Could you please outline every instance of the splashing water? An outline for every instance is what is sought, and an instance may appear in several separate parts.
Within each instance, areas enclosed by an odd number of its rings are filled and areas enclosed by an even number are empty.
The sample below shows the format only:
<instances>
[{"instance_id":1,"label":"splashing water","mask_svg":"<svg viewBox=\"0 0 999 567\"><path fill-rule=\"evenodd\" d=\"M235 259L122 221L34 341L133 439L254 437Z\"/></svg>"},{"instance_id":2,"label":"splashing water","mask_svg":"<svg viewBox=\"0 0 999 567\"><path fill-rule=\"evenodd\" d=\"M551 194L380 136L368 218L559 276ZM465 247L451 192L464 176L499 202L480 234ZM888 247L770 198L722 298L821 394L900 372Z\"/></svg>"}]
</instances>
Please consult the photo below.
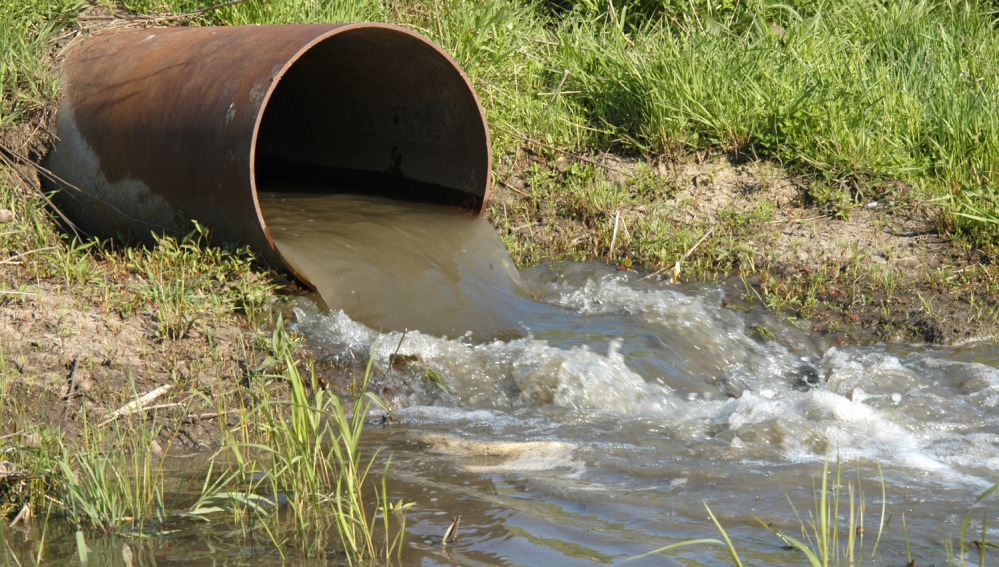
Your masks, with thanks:
<instances>
[{"instance_id":1,"label":"splashing water","mask_svg":"<svg viewBox=\"0 0 999 567\"><path fill-rule=\"evenodd\" d=\"M317 284L331 311L303 298L296 309L296 329L330 356L370 352L384 388L391 391L401 425L375 440L390 445L397 480L432 507L459 507L466 511L462 526L478 537L466 551L469 559L487 563L584 564L615 562L678 538L707 536L700 500L708 500L736 533L759 517L794 526L784 493L810 503L812 479L824 459L838 459L871 494L880 493L878 466L882 467L891 505L909 513L907 537L916 554L940 562L940 527L955 528L976 495L999 479L999 349L989 344L956 349L921 346L835 347L762 310L728 308L719 286L671 286L597 265L575 264L515 273L492 232L470 218L396 203L389 214L360 212L378 237L356 248L359 258L330 263L331 284ZM280 248L298 268L313 278L314 248L345 250L364 222L339 209L336 220L303 221L296 211L321 209L283 195L270 202L285 212L266 217L276 235ZM454 509L418 514L413 531L432 535ZM779 546L748 530L739 541L765 559ZM722 555L690 551L697 562L718 563ZM402 368L389 362L396 353L412 362ZM289 227L277 229L282 213L295 220ZM426 564L441 564L417 550L410 550ZM294 252L295 242L310 242L310 251ZM445 392L426 379L440 376ZM328 227L305 234L308 223ZM425 242L446 243L445 253ZM367 265L345 269L343 261ZM428 262L422 253L446 259Z\"/></svg>"}]
</instances>

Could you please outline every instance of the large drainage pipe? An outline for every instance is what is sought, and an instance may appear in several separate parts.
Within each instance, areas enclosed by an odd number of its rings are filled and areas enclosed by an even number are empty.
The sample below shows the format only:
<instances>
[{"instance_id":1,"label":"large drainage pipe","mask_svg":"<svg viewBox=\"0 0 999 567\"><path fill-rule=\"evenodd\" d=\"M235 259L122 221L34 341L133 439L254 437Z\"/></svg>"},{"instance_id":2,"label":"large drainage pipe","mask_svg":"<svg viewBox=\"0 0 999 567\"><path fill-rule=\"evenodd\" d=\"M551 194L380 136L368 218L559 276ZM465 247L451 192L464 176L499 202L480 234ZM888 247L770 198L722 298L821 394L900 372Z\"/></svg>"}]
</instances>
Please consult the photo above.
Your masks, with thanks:
<instances>
[{"instance_id":1,"label":"large drainage pipe","mask_svg":"<svg viewBox=\"0 0 999 567\"><path fill-rule=\"evenodd\" d=\"M312 284L284 260L271 237L257 197L258 186L266 179L296 180L333 191L360 184L397 198L451 203L482 213L490 182L490 147L483 111L468 80L451 58L423 36L396 26L368 23L274 26L161 28L112 32L87 39L66 55L55 146L45 165L65 182L56 197L63 211L93 234L148 240L153 232L180 233L189 230L192 218L208 228L214 240L247 244L273 265L285 268L308 286Z\"/></svg>"}]
</instances>

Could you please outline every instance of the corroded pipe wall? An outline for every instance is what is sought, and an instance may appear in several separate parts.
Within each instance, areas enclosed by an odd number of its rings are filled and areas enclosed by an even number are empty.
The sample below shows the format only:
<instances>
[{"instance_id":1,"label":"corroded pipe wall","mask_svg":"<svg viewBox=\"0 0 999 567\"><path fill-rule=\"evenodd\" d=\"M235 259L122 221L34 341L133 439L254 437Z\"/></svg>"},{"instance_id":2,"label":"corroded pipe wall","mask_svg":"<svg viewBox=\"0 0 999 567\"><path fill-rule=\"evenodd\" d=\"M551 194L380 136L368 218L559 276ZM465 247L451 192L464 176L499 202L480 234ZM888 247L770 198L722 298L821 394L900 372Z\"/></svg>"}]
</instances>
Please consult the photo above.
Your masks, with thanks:
<instances>
[{"instance_id":1,"label":"corroded pipe wall","mask_svg":"<svg viewBox=\"0 0 999 567\"><path fill-rule=\"evenodd\" d=\"M194 218L209 228L215 240L249 244L269 262L283 266L309 284L283 260L269 233L256 196L261 179L309 176L310 184L333 177L373 179L399 198L451 202L481 212L488 195L491 151L484 117L473 88L453 60L422 36L395 26L368 23L200 28L157 28L112 32L86 39L65 56L63 95L57 119L57 142L45 165L65 181L57 198L64 211L94 234L147 239L152 232L184 232Z\"/></svg>"}]
</instances>

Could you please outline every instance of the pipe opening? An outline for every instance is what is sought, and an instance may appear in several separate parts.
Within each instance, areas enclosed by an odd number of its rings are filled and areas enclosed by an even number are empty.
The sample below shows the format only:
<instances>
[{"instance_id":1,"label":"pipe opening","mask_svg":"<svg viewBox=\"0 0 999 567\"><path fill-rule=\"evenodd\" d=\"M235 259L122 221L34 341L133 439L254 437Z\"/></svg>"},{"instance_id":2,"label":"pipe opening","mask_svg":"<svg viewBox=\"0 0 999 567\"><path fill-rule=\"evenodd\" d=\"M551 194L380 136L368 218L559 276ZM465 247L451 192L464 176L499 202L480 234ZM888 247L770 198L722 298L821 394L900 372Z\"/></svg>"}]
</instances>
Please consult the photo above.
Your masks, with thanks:
<instances>
[{"instance_id":1,"label":"pipe opening","mask_svg":"<svg viewBox=\"0 0 999 567\"><path fill-rule=\"evenodd\" d=\"M352 193L460 206L480 214L489 194L490 152L486 123L476 96L464 75L444 52L418 34L386 23L267 26L156 28L101 34L79 43L66 53L63 78L63 97L57 119L58 140L45 165L74 189L59 204L69 216L96 235L151 241L159 233L185 234L193 218L209 229L214 242L247 243L274 267L284 267L310 288L314 284L280 251L268 227L268 211L261 207L261 191Z\"/></svg>"},{"instance_id":2,"label":"pipe opening","mask_svg":"<svg viewBox=\"0 0 999 567\"><path fill-rule=\"evenodd\" d=\"M307 49L291 63L265 103L254 146L253 170L256 189L263 191L312 191L374 194L399 199L456 205L480 212L485 203L489 171L489 147L481 109L468 82L450 59L429 42L399 28L368 26L336 29Z\"/></svg>"}]
</instances>

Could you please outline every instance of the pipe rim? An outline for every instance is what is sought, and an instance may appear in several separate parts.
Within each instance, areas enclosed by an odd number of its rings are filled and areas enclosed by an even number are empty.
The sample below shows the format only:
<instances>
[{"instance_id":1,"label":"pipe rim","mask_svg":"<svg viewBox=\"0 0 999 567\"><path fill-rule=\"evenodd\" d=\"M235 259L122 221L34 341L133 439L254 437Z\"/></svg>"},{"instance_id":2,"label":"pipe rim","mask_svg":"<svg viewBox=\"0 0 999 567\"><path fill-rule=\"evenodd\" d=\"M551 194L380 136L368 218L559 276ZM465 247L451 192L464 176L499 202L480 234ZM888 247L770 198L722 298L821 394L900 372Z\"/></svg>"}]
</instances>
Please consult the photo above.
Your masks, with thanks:
<instances>
[{"instance_id":1,"label":"pipe rim","mask_svg":"<svg viewBox=\"0 0 999 567\"><path fill-rule=\"evenodd\" d=\"M405 35L426 45L448 62L465 86L475 105L482 126L485 155L485 167L481 205L475 213L479 215L483 214L491 191L492 179L492 151L488 125L481 102L467 75L454 59L438 45L423 35L407 28L391 24L381 23L349 23L339 25L318 35L304 45L278 69L271 79L271 83L261 100L255 119L251 138L249 158L249 182L252 200L257 220L267 244L283 266L291 275L311 289L315 288L311 281L291 265L281 252L271 234L261 208L258 193L256 170L257 160L257 148L261 128L268 105L287 72L307 53L322 43L336 36L358 30L381 29Z\"/></svg>"}]
</instances>

